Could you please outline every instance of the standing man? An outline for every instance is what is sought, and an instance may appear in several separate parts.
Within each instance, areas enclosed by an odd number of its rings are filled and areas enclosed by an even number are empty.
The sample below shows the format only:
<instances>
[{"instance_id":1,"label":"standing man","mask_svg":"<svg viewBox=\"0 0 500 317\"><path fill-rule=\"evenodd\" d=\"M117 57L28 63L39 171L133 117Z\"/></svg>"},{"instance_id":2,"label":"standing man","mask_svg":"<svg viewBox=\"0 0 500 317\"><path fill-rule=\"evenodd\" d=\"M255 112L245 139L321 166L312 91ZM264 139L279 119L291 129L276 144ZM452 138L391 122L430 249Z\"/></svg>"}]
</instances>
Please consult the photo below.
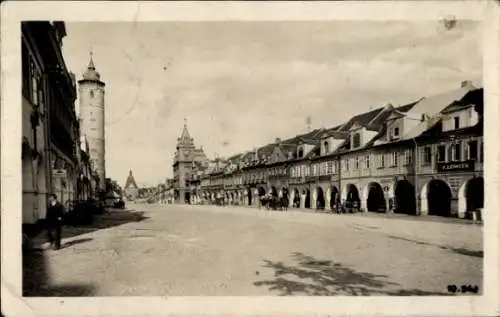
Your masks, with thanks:
<instances>
[{"instance_id":1,"label":"standing man","mask_svg":"<svg viewBox=\"0 0 500 317\"><path fill-rule=\"evenodd\" d=\"M62 204L57 201L57 197L54 193L49 196L49 204L46 217L47 233L48 242L50 243L53 248L57 250L60 249L61 243L61 235L63 218L64 212L64 208Z\"/></svg>"}]
</instances>

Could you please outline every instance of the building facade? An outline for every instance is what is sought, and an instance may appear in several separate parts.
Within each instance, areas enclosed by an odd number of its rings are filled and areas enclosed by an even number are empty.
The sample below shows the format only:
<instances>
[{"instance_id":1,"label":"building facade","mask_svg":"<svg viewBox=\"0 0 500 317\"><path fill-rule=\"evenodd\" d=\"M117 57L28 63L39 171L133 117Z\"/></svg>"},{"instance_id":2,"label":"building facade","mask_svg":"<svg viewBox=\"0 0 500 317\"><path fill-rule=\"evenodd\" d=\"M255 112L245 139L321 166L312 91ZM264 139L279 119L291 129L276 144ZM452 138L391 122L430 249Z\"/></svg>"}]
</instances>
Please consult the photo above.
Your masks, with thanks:
<instances>
[{"instance_id":1,"label":"building facade","mask_svg":"<svg viewBox=\"0 0 500 317\"><path fill-rule=\"evenodd\" d=\"M88 66L82 77L78 82L79 104L80 108L81 130L82 134L86 137L89 143L90 151L90 159L94 164L96 172L99 177L99 190L104 192L106 175L105 168L105 85L95 67L92 55L91 54Z\"/></svg>"},{"instance_id":2,"label":"building facade","mask_svg":"<svg viewBox=\"0 0 500 317\"><path fill-rule=\"evenodd\" d=\"M22 211L22 219L23 227L29 227L45 217L46 212L47 198L51 188L51 183L49 167L50 157L50 152L48 136L49 108L47 94L47 82L48 72L41 51L47 48L39 42L49 42L50 34L36 32L37 24L23 22L21 43L22 49L22 129L23 133L22 144Z\"/></svg>"},{"instance_id":3,"label":"building facade","mask_svg":"<svg viewBox=\"0 0 500 317\"><path fill-rule=\"evenodd\" d=\"M233 204L257 206L265 195L283 198L290 207L318 210L337 210L341 208L354 208L368 212L390 212L417 215L432 215L464 218L470 212L484 207L483 155L483 89L474 87L470 82L463 82L457 89L433 96L423 98L401 106L388 105L354 116L348 121L329 129L319 129L285 140L279 140L259 148L224 159L216 158L204 167L191 169L197 176L196 181L189 183L192 193L197 192L202 203Z\"/></svg>"},{"instance_id":4,"label":"building facade","mask_svg":"<svg viewBox=\"0 0 500 317\"><path fill-rule=\"evenodd\" d=\"M74 75L67 69L62 53L62 41L66 34L64 22L37 21L22 23L23 35L23 110L25 119L23 123L23 194L24 223L33 223L46 216L47 194L51 192L57 194L60 201L65 205L76 198L76 187L78 156L78 125L74 105L76 97L75 80Z\"/></svg>"},{"instance_id":5,"label":"building facade","mask_svg":"<svg viewBox=\"0 0 500 317\"><path fill-rule=\"evenodd\" d=\"M185 122L181 135L177 141L176 151L174 155L173 170L173 175L174 199L177 203L186 204L195 203L199 195L198 191L199 187L194 185L199 183L200 181L201 170L207 167L208 160L202 148L196 148L194 144L193 139L190 135L187 128L187 122Z\"/></svg>"}]
</instances>

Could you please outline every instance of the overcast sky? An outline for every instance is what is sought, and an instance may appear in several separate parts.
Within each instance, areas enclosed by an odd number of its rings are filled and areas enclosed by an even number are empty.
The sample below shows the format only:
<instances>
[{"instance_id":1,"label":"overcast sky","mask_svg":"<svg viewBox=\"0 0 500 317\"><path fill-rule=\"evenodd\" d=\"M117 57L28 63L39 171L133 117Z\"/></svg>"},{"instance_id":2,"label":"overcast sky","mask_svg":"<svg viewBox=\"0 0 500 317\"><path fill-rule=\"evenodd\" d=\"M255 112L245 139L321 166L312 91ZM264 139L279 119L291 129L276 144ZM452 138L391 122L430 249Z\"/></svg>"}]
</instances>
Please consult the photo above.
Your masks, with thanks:
<instances>
[{"instance_id":1,"label":"overcast sky","mask_svg":"<svg viewBox=\"0 0 500 317\"><path fill-rule=\"evenodd\" d=\"M307 131L306 117L310 116L312 128L329 127L339 124L355 114L390 103L397 105L408 103L421 97L460 87L460 81L470 79L479 84L482 73L481 29L479 24L461 21L450 31L440 22L213 22L67 23L67 36L64 40L63 51L68 68L80 78L89 61L89 50L93 51L95 65L106 85L106 174L123 185L131 168L138 184L155 184L172 175L172 161L176 143L186 117L189 130L197 146L202 145L207 155L213 159L215 153L225 157L272 141L277 137L286 138Z\"/></svg>"}]
</instances>

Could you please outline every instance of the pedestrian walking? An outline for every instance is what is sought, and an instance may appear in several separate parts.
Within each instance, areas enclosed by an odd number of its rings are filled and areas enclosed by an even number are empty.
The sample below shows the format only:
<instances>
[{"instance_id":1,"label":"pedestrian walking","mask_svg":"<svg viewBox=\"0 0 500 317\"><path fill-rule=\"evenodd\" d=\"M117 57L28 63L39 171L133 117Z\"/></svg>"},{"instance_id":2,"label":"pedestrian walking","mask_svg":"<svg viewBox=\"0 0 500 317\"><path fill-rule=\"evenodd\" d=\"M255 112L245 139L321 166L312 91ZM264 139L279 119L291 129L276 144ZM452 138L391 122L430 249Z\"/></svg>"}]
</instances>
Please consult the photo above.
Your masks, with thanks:
<instances>
[{"instance_id":1,"label":"pedestrian walking","mask_svg":"<svg viewBox=\"0 0 500 317\"><path fill-rule=\"evenodd\" d=\"M64 213L64 208L62 204L57 200L57 196L54 194L49 195L49 205L47 209L46 222L47 237L50 244L52 248L56 249L60 249L61 243L62 226Z\"/></svg>"}]
</instances>

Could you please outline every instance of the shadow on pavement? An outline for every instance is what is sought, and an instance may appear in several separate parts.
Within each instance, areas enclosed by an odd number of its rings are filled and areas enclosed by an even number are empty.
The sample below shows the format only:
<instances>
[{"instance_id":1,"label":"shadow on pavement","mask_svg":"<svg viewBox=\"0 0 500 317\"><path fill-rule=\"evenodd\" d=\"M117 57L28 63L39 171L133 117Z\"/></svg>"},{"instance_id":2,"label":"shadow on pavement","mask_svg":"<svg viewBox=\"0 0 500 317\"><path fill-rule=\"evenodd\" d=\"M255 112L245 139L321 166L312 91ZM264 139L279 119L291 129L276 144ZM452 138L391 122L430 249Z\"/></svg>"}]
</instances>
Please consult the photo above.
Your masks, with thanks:
<instances>
[{"instance_id":1,"label":"shadow on pavement","mask_svg":"<svg viewBox=\"0 0 500 317\"><path fill-rule=\"evenodd\" d=\"M484 252L480 250L475 250L477 251L470 250L463 248L455 248L447 246L440 245L427 242L419 241L411 239L396 236L388 235L389 238L401 240L410 242L421 245L424 245L437 247L441 249L450 251L458 254L475 257L483 258L484 256Z\"/></svg>"},{"instance_id":2,"label":"shadow on pavement","mask_svg":"<svg viewBox=\"0 0 500 317\"><path fill-rule=\"evenodd\" d=\"M93 240L92 238L77 238L77 239L64 243L61 245L61 249L67 248L74 245L81 243L87 242Z\"/></svg>"},{"instance_id":3,"label":"shadow on pavement","mask_svg":"<svg viewBox=\"0 0 500 317\"><path fill-rule=\"evenodd\" d=\"M50 272L46 258L46 257L43 251L37 251L29 250L23 252L22 260L23 264L23 296L35 296L39 297L52 296L59 296L63 297L70 296L94 296L96 289L92 284L69 284L55 285L51 284Z\"/></svg>"},{"instance_id":4,"label":"shadow on pavement","mask_svg":"<svg viewBox=\"0 0 500 317\"><path fill-rule=\"evenodd\" d=\"M416 289L406 290L383 290L388 286L397 286L398 284L393 282L387 281L387 276L363 272L357 272L340 264L329 261L321 261L301 253L293 253L292 257L298 264L287 266L281 262L276 262L265 260L264 267L274 269L274 273L275 279L271 280L257 281L253 283L256 286L268 286L270 291L280 291L280 296L299 295L326 296L343 295L386 295L403 296L418 295L422 296L437 295L450 295L446 293L429 292Z\"/></svg>"},{"instance_id":5,"label":"shadow on pavement","mask_svg":"<svg viewBox=\"0 0 500 317\"><path fill-rule=\"evenodd\" d=\"M32 248L23 249L22 259L23 265L23 296L59 296L63 297L70 296L94 296L96 289L92 284L69 284L55 285L51 284L51 274L46 257L45 251L39 248L34 247ZM144 212L131 210L112 210L107 213L101 215L97 215L93 223L89 225L85 225L74 227L63 227L62 232L62 238L64 239L99 230L121 225L132 222L138 222L150 218L144 216ZM67 248L73 245L93 240L90 238L77 238L61 245L61 249ZM45 232L41 231L37 237L34 246L39 245L45 241Z\"/></svg>"},{"instance_id":6,"label":"shadow on pavement","mask_svg":"<svg viewBox=\"0 0 500 317\"><path fill-rule=\"evenodd\" d=\"M87 225L83 225L72 227L66 226L63 228L62 235L63 238L68 238L79 235L92 232L99 230L122 225L127 223L134 222L139 222L149 218L145 216L143 211L127 210L113 210L101 215L96 215L94 220L92 224Z\"/></svg>"}]
</instances>

